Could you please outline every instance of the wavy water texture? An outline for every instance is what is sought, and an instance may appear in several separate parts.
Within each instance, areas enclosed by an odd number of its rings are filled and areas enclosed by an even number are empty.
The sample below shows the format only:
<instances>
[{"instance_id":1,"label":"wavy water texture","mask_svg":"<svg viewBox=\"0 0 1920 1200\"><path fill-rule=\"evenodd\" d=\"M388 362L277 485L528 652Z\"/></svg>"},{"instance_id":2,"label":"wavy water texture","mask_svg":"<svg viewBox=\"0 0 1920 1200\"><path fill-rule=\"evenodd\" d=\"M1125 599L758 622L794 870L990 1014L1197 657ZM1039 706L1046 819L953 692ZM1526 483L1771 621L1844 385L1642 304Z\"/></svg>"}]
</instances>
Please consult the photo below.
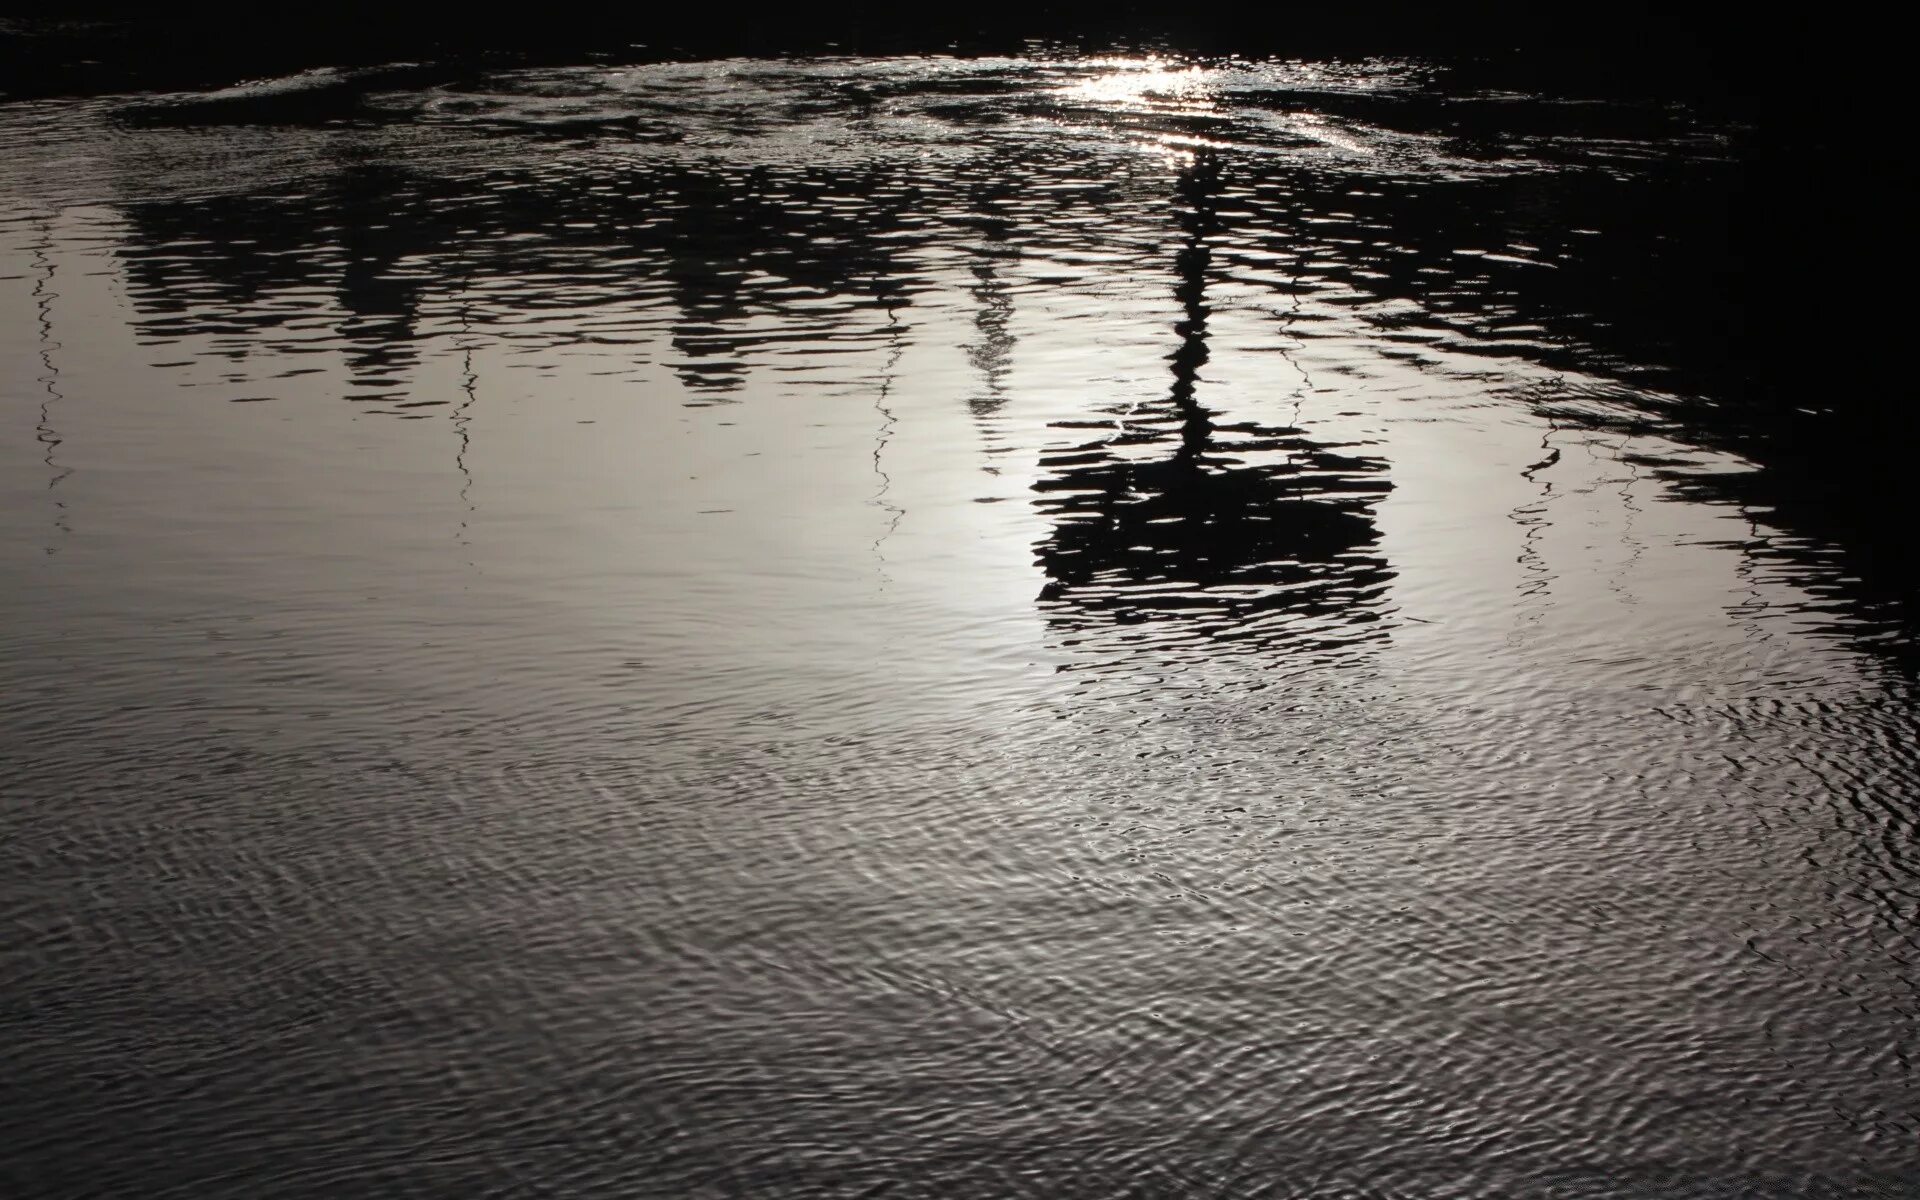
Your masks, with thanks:
<instances>
[{"instance_id":1,"label":"wavy water texture","mask_svg":"<svg viewBox=\"0 0 1920 1200\"><path fill-rule=\"evenodd\" d=\"M1802 500L1824 494L1715 329L1743 312L1723 255L1748 131L1685 107L1480 90L1435 64L1035 57L790 59L484 70L425 62L311 72L206 91L0 105L0 598L1 1192L10 1197L600 1196L673 1198L1848 1197L1908 1194L1920 1179L1914 613L1864 539Z\"/></svg>"}]
</instances>

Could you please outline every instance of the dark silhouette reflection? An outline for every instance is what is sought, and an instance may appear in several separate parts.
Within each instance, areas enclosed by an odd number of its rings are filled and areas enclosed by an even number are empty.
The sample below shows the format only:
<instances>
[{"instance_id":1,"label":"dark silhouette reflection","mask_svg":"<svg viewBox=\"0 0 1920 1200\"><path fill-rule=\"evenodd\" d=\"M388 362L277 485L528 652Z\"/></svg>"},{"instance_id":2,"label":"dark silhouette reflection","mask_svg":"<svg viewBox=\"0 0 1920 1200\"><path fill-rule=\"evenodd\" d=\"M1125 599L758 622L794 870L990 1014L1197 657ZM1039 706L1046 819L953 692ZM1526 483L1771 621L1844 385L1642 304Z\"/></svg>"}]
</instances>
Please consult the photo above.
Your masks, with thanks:
<instances>
[{"instance_id":1,"label":"dark silhouette reflection","mask_svg":"<svg viewBox=\"0 0 1920 1200\"><path fill-rule=\"evenodd\" d=\"M348 152L313 186L127 205L133 243L123 250L141 332L154 341L210 336L217 352L244 361L264 345L284 355L320 350L307 327L332 301L334 333L350 374L349 399L377 402L389 413L443 401L409 396L408 383L422 349L421 311L429 296L472 283L471 323L508 325L515 340L563 347L632 345L637 360L663 340L667 364L698 403L739 389L754 359L802 341L819 353L873 335L870 322L847 320L855 309L910 307L918 286L900 257L926 242L933 227L920 189L885 171L846 173L804 168L738 174L700 164L657 163L549 176L507 168L478 179L449 180Z\"/></svg>"},{"instance_id":2,"label":"dark silhouette reflection","mask_svg":"<svg viewBox=\"0 0 1920 1200\"><path fill-rule=\"evenodd\" d=\"M1169 621L1216 638L1297 636L1328 646L1374 635L1380 599L1393 572L1372 549L1378 539L1371 510L1388 485L1379 460L1333 453L1291 428L1220 422L1198 399L1201 367L1208 361L1208 275L1220 224L1214 201L1221 188L1219 160L1203 150L1180 175L1176 192L1185 240L1175 257L1175 293L1183 309L1177 348L1169 357L1173 381L1165 403L1117 419L1121 433L1046 455L1039 504L1055 522L1054 532L1039 548L1039 560L1049 579L1041 597L1052 621L1069 629Z\"/></svg>"},{"instance_id":3,"label":"dark silhouette reflection","mask_svg":"<svg viewBox=\"0 0 1920 1200\"><path fill-rule=\"evenodd\" d=\"M336 295L345 315L338 332L348 347L347 364L352 377L350 399L388 401L396 407L423 407L445 403L433 398L407 398L405 387L417 353L413 347L425 279L402 268L419 235L397 225L385 199L406 186L404 174L390 165L355 162L338 174L333 205L342 220L337 234L343 258Z\"/></svg>"},{"instance_id":4,"label":"dark silhouette reflection","mask_svg":"<svg viewBox=\"0 0 1920 1200\"><path fill-rule=\"evenodd\" d=\"M1679 474L1653 466L1674 495L1735 510L1748 525L1749 535L1739 542L1744 578L1771 577L1791 579L1806 597L1796 608L1837 638L1883 657L1910 678L1920 678L1920 566L1908 549L1911 539L1911 503L1899 491L1908 475L1903 459L1914 441L1883 425L1877 436L1856 431L1843 439L1811 433L1799 446L1752 471L1711 475ZM1833 474L1848 467L1856 474L1851 479L1834 479ZM1750 617L1768 606L1755 603L1742 614Z\"/></svg>"},{"instance_id":5,"label":"dark silhouette reflection","mask_svg":"<svg viewBox=\"0 0 1920 1200\"><path fill-rule=\"evenodd\" d=\"M725 392L738 388L745 378L744 337L728 334L751 316L749 275L765 202L762 189L733 187L720 176L692 175L666 219L665 271L682 317L673 330L670 341L677 355L673 371L689 389Z\"/></svg>"},{"instance_id":6,"label":"dark silhouette reflection","mask_svg":"<svg viewBox=\"0 0 1920 1200\"><path fill-rule=\"evenodd\" d=\"M471 277L470 330L518 365L520 351L596 354L609 375L663 366L688 404L723 402L771 371L844 381L890 347L878 309L908 309L936 274L970 294L974 328L962 345L979 386L966 400L993 469L1004 449L1015 308L1045 284L1056 251L1122 278L1140 269L1113 252L1157 233L1165 198L1124 182L1137 153L1022 131L1021 118L1059 112L1039 66L1016 71L798 80L686 98L661 85L633 90L594 70L534 83L491 78L474 94L440 92L405 74L342 77L299 92L253 91L143 117L122 129L128 168L126 274L141 334L152 342L194 337L193 358L225 354L236 372L346 366L344 396L399 417L448 400L412 388L418 357L460 353L424 316ZM1779 352L1808 338L1775 336L1765 316L1849 307L1786 303L1773 239L1795 216L1753 197L1776 194L1739 128L1665 106L1615 102L1562 106L1498 91L1454 95L1436 87L1227 93L1206 117L1153 115L1141 136L1211 131L1242 140L1192 164L1178 188L1187 242L1177 258L1182 319L1171 390L1159 403L1087 427L1088 444L1048 454L1041 503L1060 525L1042 553L1056 617L1111 623L1179 612L1229 629L1249 607L1370 614L1365 560L1381 465L1288 428L1222 424L1201 399L1209 280L1273 297L1289 342L1332 320L1414 371L1498 373L1517 362L1619 380L1669 437L1742 455L1755 476L1693 485L1686 494L1762 512L1800 567L1832 579L1832 599L1909 630L1916 583L1897 489L1912 419L1887 393L1846 384L1829 354ZM229 178L160 198L146 185L174 160L142 160L144 140L199 124L220 135L251 124L262 137L315 137L292 175ZM485 159L444 169L414 160L407 147L437 145L436 104L489 108ZM1302 151L1288 121L1302 112L1351 126L1367 153L1344 159ZM923 143L904 147L896 116L905 112ZM546 105L562 99L583 109L561 121ZM756 157L791 134L787 152Z\"/></svg>"},{"instance_id":7,"label":"dark silhouette reflection","mask_svg":"<svg viewBox=\"0 0 1920 1200\"><path fill-rule=\"evenodd\" d=\"M283 356L339 353L348 372L347 400L380 404L397 415L446 402L412 395L410 385L418 361L421 307L430 290L445 290L456 264L436 262L455 237L446 213L449 189L431 187L402 166L369 159L349 149L317 186L309 190L196 198L190 202L153 202L128 206L136 243L123 250L129 284L144 315L140 331L157 342L188 336L212 339L212 352L244 363L265 343ZM334 338L317 343L309 329L318 316L330 319Z\"/></svg>"}]
</instances>

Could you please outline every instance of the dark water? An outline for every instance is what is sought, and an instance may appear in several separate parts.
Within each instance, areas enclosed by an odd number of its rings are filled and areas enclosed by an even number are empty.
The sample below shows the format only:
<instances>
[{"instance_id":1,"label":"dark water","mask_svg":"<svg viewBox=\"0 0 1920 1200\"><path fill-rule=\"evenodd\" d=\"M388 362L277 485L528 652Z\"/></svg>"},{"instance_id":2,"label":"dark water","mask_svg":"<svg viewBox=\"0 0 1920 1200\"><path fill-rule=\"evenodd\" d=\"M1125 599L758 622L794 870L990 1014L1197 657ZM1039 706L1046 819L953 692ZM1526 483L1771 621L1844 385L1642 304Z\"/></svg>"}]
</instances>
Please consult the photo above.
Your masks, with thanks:
<instances>
[{"instance_id":1,"label":"dark water","mask_svg":"<svg viewBox=\"0 0 1920 1200\"><path fill-rule=\"evenodd\" d=\"M1488 90L1422 63L1038 57L744 60L628 67L319 71L211 93L17 101L0 108L0 812L0 1191L11 1197L1827 1197L1920 1195L1913 615L1876 546L1849 536L1847 468L1808 481L1783 407L1753 399L1775 365L1731 333L1756 272L1728 248L1751 129L1690 106Z\"/></svg>"}]
</instances>

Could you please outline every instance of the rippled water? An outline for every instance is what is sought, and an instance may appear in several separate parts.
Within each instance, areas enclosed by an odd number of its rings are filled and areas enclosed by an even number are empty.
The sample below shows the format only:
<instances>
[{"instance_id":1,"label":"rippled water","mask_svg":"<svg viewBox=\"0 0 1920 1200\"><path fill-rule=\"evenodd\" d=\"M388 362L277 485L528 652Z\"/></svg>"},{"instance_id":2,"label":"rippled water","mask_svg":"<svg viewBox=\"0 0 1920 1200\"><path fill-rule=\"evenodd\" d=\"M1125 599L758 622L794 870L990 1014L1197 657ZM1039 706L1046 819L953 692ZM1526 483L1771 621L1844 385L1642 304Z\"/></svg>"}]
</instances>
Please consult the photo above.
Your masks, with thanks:
<instances>
[{"instance_id":1,"label":"rippled water","mask_svg":"<svg viewBox=\"0 0 1920 1200\"><path fill-rule=\"evenodd\" d=\"M4 790L0 1173L7 1195L825 1197L1862 1196L1920 1187L1914 828L1920 787L1908 611L1862 576L1858 551L1753 498L1779 471L1732 396L1751 366L1725 353L1721 227L1741 170L1741 126L1680 107L1470 91L1427 64L1043 58L723 62L563 69L323 71L210 93L17 102L0 108L0 647L0 785Z\"/></svg>"}]
</instances>

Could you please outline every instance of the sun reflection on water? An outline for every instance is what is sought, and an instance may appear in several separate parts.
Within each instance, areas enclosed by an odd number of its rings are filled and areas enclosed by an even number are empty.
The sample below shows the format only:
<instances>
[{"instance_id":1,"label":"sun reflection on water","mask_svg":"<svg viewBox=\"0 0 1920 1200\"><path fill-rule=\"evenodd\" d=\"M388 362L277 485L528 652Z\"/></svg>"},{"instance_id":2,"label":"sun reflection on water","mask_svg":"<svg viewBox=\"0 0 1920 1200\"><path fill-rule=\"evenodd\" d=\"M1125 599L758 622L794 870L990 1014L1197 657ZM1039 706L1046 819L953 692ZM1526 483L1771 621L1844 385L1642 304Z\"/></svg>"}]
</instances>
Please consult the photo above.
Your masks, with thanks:
<instances>
[{"instance_id":1,"label":"sun reflection on water","mask_svg":"<svg viewBox=\"0 0 1920 1200\"><path fill-rule=\"evenodd\" d=\"M1069 97L1086 103L1132 112L1207 114L1217 111L1212 78L1218 73L1199 66L1175 67L1162 58L1102 60L1101 65L1115 65L1122 68L1085 79L1065 89Z\"/></svg>"}]
</instances>

